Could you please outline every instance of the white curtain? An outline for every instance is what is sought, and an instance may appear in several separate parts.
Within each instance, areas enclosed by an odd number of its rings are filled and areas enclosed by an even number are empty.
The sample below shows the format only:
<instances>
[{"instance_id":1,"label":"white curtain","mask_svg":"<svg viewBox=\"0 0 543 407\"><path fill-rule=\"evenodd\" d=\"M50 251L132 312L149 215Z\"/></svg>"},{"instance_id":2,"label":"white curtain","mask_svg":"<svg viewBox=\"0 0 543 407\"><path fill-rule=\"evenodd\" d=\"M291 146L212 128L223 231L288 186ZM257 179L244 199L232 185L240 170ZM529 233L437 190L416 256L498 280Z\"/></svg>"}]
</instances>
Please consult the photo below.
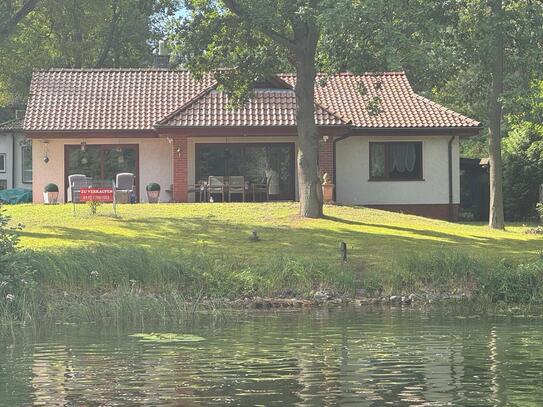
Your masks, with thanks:
<instances>
[{"instance_id":1,"label":"white curtain","mask_svg":"<svg viewBox=\"0 0 543 407\"><path fill-rule=\"evenodd\" d=\"M409 172L413 172L416 162L416 146L412 143L398 143L390 145L390 158L391 162L390 166L390 170L393 171L395 170L400 173Z\"/></svg>"},{"instance_id":2,"label":"white curtain","mask_svg":"<svg viewBox=\"0 0 543 407\"><path fill-rule=\"evenodd\" d=\"M385 174L385 144L371 144L372 153L371 156L371 177L383 177Z\"/></svg>"}]
</instances>

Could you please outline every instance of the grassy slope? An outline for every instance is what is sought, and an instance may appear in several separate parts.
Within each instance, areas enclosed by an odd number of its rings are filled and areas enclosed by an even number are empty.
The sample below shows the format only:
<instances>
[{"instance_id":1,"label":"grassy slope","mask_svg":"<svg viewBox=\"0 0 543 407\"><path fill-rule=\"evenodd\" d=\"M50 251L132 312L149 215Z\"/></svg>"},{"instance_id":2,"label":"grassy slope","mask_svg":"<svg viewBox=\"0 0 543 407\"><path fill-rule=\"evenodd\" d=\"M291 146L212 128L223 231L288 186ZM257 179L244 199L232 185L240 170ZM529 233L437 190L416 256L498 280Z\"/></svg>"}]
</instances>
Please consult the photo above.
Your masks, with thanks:
<instances>
[{"instance_id":1,"label":"grassy slope","mask_svg":"<svg viewBox=\"0 0 543 407\"><path fill-rule=\"evenodd\" d=\"M236 256L257 263L263 263L280 254L301 259L321 260L336 265L339 261L339 242L348 242L350 263L355 267L363 264L371 269L388 270L394 259L410 253L434 250L444 247L453 248L472 254L484 261L505 258L518 261L534 258L543 245L541 237L524 234L521 225L509 226L506 231L491 231L485 225L456 224L358 207L329 206L325 208L326 219L300 219L297 215L297 203L247 204L217 204L195 204L125 205L119 206L119 218L108 217L111 205L100 207L98 216L89 216L86 206L79 206L77 216L72 216L72 205L45 206L41 205L22 205L6 207L14 222L26 225L21 237L22 246L36 250L61 251L66 249L102 245L110 247L144 247L173 258L177 255L199 251L211 256L225 255ZM256 243L249 242L247 238L252 229L257 230L263 241Z\"/></svg>"}]
</instances>

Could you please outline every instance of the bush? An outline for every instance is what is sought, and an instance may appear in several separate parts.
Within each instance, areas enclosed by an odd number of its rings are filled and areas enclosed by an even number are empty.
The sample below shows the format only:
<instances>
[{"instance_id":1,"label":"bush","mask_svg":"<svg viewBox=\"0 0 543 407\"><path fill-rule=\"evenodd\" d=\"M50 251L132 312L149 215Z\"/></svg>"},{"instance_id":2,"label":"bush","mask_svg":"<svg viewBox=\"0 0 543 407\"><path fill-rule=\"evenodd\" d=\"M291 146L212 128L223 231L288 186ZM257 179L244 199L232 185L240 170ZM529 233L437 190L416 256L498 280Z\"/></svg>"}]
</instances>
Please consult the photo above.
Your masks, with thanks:
<instances>
[{"instance_id":1,"label":"bush","mask_svg":"<svg viewBox=\"0 0 543 407\"><path fill-rule=\"evenodd\" d=\"M481 274L485 267L481 262L470 256L461 252L443 249L439 251L418 253L413 253L407 256L401 257L394 263L394 268L390 276L390 288L396 292L402 292L406 293L417 291L445 291L459 289L472 290L476 284L477 276Z\"/></svg>"},{"instance_id":2,"label":"bush","mask_svg":"<svg viewBox=\"0 0 543 407\"><path fill-rule=\"evenodd\" d=\"M18 250L19 237L17 231L22 228L22 224L14 228L8 226L10 219L5 213L0 204L0 322L10 320L14 320L18 321L23 320L35 312L30 310L33 304L32 297L35 291L36 282L35 284L33 273L28 265L29 263L24 252Z\"/></svg>"},{"instance_id":3,"label":"bush","mask_svg":"<svg viewBox=\"0 0 543 407\"><path fill-rule=\"evenodd\" d=\"M502 262L492 269L483 279L481 286L481 291L493 302L500 302L520 304L525 304L542 303L543 289L543 258L531 263L515 266Z\"/></svg>"},{"instance_id":4,"label":"bush","mask_svg":"<svg viewBox=\"0 0 543 407\"><path fill-rule=\"evenodd\" d=\"M59 189L57 185L53 183L48 183L44 188L44 192L59 192Z\"/></svg>"},{"instance_id":5,"label":"bush","mask_svg":"<svg viewBox=\"0 0 543 407\"><path fill-rule=\"evenodd\" d=\"M513 220L526 220L536 217L535 208L538 199L539 186L543 183L543 125L529 122L522 122L513 126L512 130L504 141L504 206L506 218Z\"/></svg>"},{"instance_id":6,"label":"bush","mask_svg":"<svg viewBox=\"0 0 543 407\"><path fill-rule=\"evenodd\" d=\"M160 185L157 183L149 183L148 185L147 183L146 190L149 191L160 191L161 189Z\"/></svg>"}]
</instances>

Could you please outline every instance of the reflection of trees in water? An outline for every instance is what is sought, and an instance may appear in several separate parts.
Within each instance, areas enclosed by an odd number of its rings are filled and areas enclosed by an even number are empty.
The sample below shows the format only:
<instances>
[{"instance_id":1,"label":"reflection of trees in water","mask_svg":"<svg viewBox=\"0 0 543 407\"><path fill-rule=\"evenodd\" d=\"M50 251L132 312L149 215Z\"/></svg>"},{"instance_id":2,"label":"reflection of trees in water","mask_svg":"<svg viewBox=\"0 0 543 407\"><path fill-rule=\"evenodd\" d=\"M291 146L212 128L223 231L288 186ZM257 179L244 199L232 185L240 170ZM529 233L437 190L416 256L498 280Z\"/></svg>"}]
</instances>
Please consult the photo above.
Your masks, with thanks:
<instances>
[{"instance_id":1,"label":"reflection of trees in water","mask_svg":"<svg viewBox=\"0 0 543 407\"><path fill-rule=\"evenodd\" d=\"M56 335L33 346L18 344L0 348L0 400L7 405L28 405L30 400L46 405L65 404L69 405L124 404L139 404L146 400L152 406L175 399L174 405L224 405L230 402L235 405L334 405L349 404L365 406L396 405L505 405L539 405L543 397L543 390L540 385L543 351L541 345L541 322L514 324L508 322L423 318L403 312L393 316L356 313L323 309L311 312L251 314L240 323L228 321L218 327L203 323L197 333L207 339L196 344L142 344L121 333L119 338L85 328L66 328L66 335ZM20 393L15 400L15 390Z\"/></svg>"}]
</instances>

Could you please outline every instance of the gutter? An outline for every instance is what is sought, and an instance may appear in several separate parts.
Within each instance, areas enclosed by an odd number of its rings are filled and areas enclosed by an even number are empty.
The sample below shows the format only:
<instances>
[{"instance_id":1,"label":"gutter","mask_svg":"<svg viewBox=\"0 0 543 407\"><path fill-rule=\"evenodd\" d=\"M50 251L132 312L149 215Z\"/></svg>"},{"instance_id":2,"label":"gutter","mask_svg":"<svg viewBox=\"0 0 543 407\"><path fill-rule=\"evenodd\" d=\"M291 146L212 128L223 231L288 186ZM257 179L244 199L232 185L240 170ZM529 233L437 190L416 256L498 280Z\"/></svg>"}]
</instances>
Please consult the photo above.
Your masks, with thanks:
<instances>
[{"instance_id":1,"label":"gutter","mask_svg":"<svg viewBox=\"0 0 543 407\"><path fill-rule=\"evenodd\" d=\"M333 157L333 161L332 165L333 171L333 182L334 186L333 195L333 199L334 203L336 200L337 182L336 177L337 179L336 172L336 143L347 138L351 136L351 130L350 128L347 132L342 135L338 137L333 139L333 153L332 151Z\"/></svg>"},{"instance_id":2,"label":"gutter","mask_svg":"<svg viewBox=\"0 0 543 407\"><path fill-rule=\"evenodd\" d=\"M449 194L448 213L448 217L451 222L454 220L454 215L453 192L453 175L452 152L452 144L456 137L457 136L452 136L448 143L448 162L449 184Z\"/></svg>"},{"instance_id":3,"label":"gutter","mask_svg":"<svg viewBox=\"0 0 543 407\"><path fill-rule=\"evenodd\" d=\"M14 189L15 187L15 163L16 145L16 140L15 133L13 132L11 133L12 141L12 155L11 162L12 166L11 177L12 185L11 183L11 188Z\"/></svg>"}]
</instances>

